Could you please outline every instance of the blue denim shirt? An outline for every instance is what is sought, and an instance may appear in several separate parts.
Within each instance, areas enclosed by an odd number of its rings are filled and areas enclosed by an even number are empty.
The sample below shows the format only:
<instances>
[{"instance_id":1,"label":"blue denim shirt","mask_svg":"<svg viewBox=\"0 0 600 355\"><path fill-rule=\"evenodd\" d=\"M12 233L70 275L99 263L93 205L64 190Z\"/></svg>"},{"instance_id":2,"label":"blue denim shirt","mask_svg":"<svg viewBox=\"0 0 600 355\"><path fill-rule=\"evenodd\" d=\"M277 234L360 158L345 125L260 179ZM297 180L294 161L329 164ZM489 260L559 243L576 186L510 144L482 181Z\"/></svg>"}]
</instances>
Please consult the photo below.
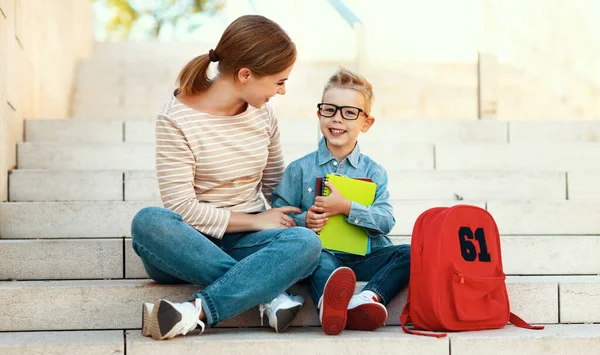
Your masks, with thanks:
<instances>
[{"instance_id":1,"label":"blue denim shirt","mask_svg":"<svg viewBox=\"0 0 600 355\"><path fill-rule=\"evenodd\" d=\"M279 184L275 189L272 196L272 207L291 206L300 208L304 213L298 214L290 214L298 226L305 226L306 211L314 204L316 193L316 178L332 173L353 177L369 177L377 186L375 198L373 206L365 206L352 201L351 211L346 219L348 223L364 227L371 239L371 252L392 244L387 235L395 224L388 186L388 178L386 170L366 155L361 154L357 143L352 153L339 163L327 149L325 138L320 139L318 150L294 161L288 165Z\"/></svg>"}]
</instances>

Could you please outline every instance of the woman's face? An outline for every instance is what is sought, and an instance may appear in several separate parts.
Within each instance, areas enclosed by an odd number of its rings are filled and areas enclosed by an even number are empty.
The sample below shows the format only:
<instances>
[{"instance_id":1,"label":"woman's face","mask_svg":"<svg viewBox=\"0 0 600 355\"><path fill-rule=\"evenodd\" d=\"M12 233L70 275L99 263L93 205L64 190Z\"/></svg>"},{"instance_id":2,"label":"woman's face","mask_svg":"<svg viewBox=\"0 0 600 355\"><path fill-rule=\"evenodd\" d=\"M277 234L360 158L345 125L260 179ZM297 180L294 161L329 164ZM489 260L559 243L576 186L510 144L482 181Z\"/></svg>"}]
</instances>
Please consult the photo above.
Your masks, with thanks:
<instances>
[{"instance_id":1,"label":"woman's face","mask_svg":"<svg viewBox=\"0 0 600 355\"><path fill-rule=\"evenodd\" d=\"M293 68L293 65L288 68L278 73L261 77L256 76L249 70L245 68L241 69L238 78L241 84L240 93L243 100L253 107L260 108L266 104L269 100L271 98L277 94L284 95L286 92L285 83L289 76Z\"/></svg>"}]
</instances>

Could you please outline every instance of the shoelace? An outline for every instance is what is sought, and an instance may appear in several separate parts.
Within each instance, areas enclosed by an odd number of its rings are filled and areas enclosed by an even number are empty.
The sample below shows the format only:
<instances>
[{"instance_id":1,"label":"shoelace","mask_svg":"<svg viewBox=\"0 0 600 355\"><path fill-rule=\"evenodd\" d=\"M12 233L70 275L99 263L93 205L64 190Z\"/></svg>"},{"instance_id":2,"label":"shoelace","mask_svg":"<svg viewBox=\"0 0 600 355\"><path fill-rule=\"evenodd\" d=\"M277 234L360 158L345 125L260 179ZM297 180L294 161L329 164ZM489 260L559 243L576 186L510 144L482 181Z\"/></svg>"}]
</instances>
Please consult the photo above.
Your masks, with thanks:
<instances>
[{"instance_id":1,"label":"shoelace","mask_svg":"<svg viewBox=\"0 0 600 355\"><path fill-rule=\"evenodd\" d=\"M177 332L184 335L193 330L199 325L204 333L205 328L204 322L202 322L199 318L202 309L198 305L201 300L196 300L196 312L183 312L185 311L180 312L185 318L182 328Z\"/></svg>"},{"instance_id":2,"label":"shoelace","mask_svg":"<svg viewBox=\"0 0 600 355\"><path fill-rule=\"evenodd\" d=\"M271 303L267 304L260 304L259 306L260 318L261 326L265 325L264 324L263 319L264 321L264 313L266 309L269 309L270 311L270 307Z\"/></svg>"}]
</instances>

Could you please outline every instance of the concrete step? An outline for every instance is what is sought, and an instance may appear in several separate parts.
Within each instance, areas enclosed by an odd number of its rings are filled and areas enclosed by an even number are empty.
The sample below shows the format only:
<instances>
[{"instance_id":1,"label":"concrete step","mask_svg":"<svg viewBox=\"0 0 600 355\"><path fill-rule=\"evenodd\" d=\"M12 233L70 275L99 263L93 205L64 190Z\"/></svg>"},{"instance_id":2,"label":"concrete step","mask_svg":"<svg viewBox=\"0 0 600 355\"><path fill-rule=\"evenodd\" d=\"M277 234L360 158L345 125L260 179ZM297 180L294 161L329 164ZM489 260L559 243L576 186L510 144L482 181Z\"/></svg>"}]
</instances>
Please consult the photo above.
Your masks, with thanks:
<instances>
[{"instance_id":1,"label":"concrete step","mask_svg":"<svg viewBox=\"0 0 600 355\"><path fill-rule=\"evenodd\" d=\"M468 204L486 208L493 216L498 226L501 235L600 235L600 206L597 202L590 200L572 201L568 200L562 201L498 201L492 200L487 202L472 200L453 201L443 200L407 200L403 201L395 200L393 202L396 224L390 235L411 235L414 223L419 215L427 209L438 206L450 206L458 204Z\"/></svg>"},{"instance_id":2,"label":"concrete step","mask_svg":"<svg viewBox=\"0 0 600 355\"><path fill-rule=\"evenodd\" d=\"M441 143L435 146L435 168L442 170L515 170L525 171L548 170L558 171L593 170L599 170L600 166L596 163L600 160L600 143L566 143L562 144L550 143L521 143L499 144L463 144Z\"/></svg>"},{"instance_id":3,"label":"concrete step","mask_svg":"<svg viewBox=\"0 0 600 355\"><path fill-rule=\"evenodd\" d=\"M26 120L26 134L25 141L30 142L95 143L127 142L132 143L155 143L155 119L95 119L75 118L73 119L32 119ZM285 143L309 143L316 144L320 136L317 118L309 119L278 119L281 136L281 141Z\"/></svg>"},{"instance_id":4,"label":"concrete step","mask_svg":"<svg viewBox=\"0 0 600 355\"><path fill-rule=\"evenodd\" d=\"M65 142L88 143L92 142L113 143L118 143L123 141L123 131L124 121L120 120L87 120L65 119L27 119L25 122L25 135L24 140L28 142Z\"/></svg>"},{"instance_id":5,"label":"concrete step","mask_svg":"<svg viewBox=\"0 0 600 355\"><path fill-rule=\"evenodd\" d=\"M518 171L598 171L600 167L596 164L600 159L600 143L567 143L558 145L545 143L477 144L461 144L441 143L435 145L427 143L413 143L388 141L362 146L360 150L391 171L400 170L433 170ZM76 144L52 142L44 143L27 142L18 144L18 169L73 169L86 170L105 169L128 170L153 170L155 163L155 146L151 143L97 143L93 144L81 143ZM285 161L289 162L316 149L316 143L291 143L283 143Z\"/></svg>"},{"instance_id":6,"label":"concrete step","mask_svg":"<svg viewBox=\"0 0 600 355\"><path fill-rule=\"evenodd\" d=\"M424 200L462 199L467 200L534 200L538 201L551 199L562 200L566 199L567 190L581 191L574 196L590 196L584 192L596 190L597 186L584 179L588 176L600 176L593 172L574 173L578 176L573 180L566 178L572 173L539 171L534 172L520 171L462 171L424 170L408 171L388 170L388 189L393 199Z\"/></svg>"},{"instance_id":7,"label":"concrete step","mask_svg":"<svg viewBox=\"0 0 600 355\"><path fill-rule=\"evenodd\" d=\"M600 275L600 258L597 257L600 250L600 237L596 236L501 236L502 259L504 272L508 275ZM393 244L410 244L410 237L391 237ZM130 258L134 261L140 263L138 270L143 270L140 259ZM130 239L126 239L126 243L131 244ZM133 268L128 265L128 273ZM127 246L126 255L131 247Z\"/></svg>"},{"instance_id":8,"label":"concrete step","mask_svg":"<svg viewBox=\"0 0 600 355\"><path fill-rule=\"evenodd\" d=\"M115 330L111 331L73 331L51 332L18 332L0 333L0 353L4 355L17 355L36 354L53 355L76 354L102 355L109 354L125 354L125 338L123 330Z\"/></svg>"},{"instance_id":9,"label":"concrete step","mask_svg":"<svg viewBox=\"0 0 600 355\"><path fill-rule=\"evenodd\" d=\"M170 350L174 354L194 353L200 348L207 352L217 352L225 354L253 353L270 354L374 354L457 355L487 354L494 355L517 354L540 355L557 355L581 353L595 354L600 344L600 325L551 325L540 331L524 330L510 325L502 329L473 332L449 333L448 337L438 339L405 334L398 326L380 328L375 332L346 331L335 337L326 336L320 328L291 329L281 334L255 329L240 330L226 329L211 329L202 335L184 337L171 342L158 344L150 338L141 336L140 331L127 331L127 354L168 354Z\"/></svg>"},{"instance_id":10,"label":"concrete step","mask_svg":"<svg viewBox=\"0 0 600 355\"><path fill-rule=\"evenodd\" d=\"M504 272L508 275L596 275L600 274L600 260L598 256L600 252L600 237L594 236L502 236L501 241ZM134 252L131 243L131 239L127 238L125 242L125 278L148 278L140 258ZM410 244L411 237L391 237L393 244Z\"/></svg>"},{"instance_id":11,"label":"concrete step","mask_svg":"<svg viewBox=\"0 0 600 355\"><path fill-rule=\"evenodd\" d=\"M388 171L389 184L388 188L393 200L432 200L455 199L478 200L561 200L600 199L600 186L595 183L600 177L600 171L553 172L485 171L459 171L429 170L399 171ZM121 201L156 200L160 199L156 172L151 170L122 171L118 170L65 170L17 169L10 172L9 179L9 200L16 202L31 201L35 202L52 201Z\"/></svg>"},{"instance_id":12,"label":"concrete step","mask_svg":"<svg viewBox=\"0 0 600 355\"><path fill-rule=\"evenodd\" d=\"M153 144L130 143L100 143L94 144L80 143L76 144L55 142L43 143L26 142L17 144L17 163L19 169L95 170L100 169L133 170L151 170L155 168L155 148Z\"/></svg>"},{"instance_id":13,"label":"concrete step","mask_svg":"<svg viewBox=\"0 0 600 355\"><path fill-rule=\"evenodd\" d=\"M199 288L192 285L161 285L145 280L103 280L98 281L0 281L0 298L5 306L0 309L0 331L58 330L135 329L141 327L141 303L163 298L179 302L183 301ZM600 304L596 301L600 295L600 276L508 276L507 285L512 311L532 323L554 324L561 323L587 323L600 322ZM295 285L290 292L305 296L307 300L294 322L293 326L319 326L318 316L308 294L307 285ZM258 308L254 308L220 325L224 327L255 327L260 325ZM404 290L388 304L388 325L398 325L400 314L406 300L406 290ZM357 293L365 286L361 281L357 288ZM44 295L45 302L39 302L40 293Z\"/></svg>"},{"instance_id":14,"label":"concrete step","mask_svg":"<svg viewBox=\"0 0 600 355\"><path fill-rule=\"evenodd\" d=\"M26 201L38 202L43 201L124 201L124 172L116 170L98 170L94 171L76 170L39 170L17 169L9 172L9 201L21 202ZM156 176L154 182L156 186ZM134 181L130 182L135 185Z\"/></svg>"},{"instance_id":15,"label":"concrete step","mask_svg":"<svg viewBox=\"0 0 600 355\"><path fill-rule=\"evenodd\" d=\"M131 239L115 238L70 238L68 239L0 239L0 280L48 280L148 278L141 261L132 249ZM596 236L501 236L504 273L512 275L595 275L600 273L600 238ZM391 237L394 244L410 244L410 237Z\"/></svg>"},{"instance_id":16,"label":"concrete step","mask_svg":"<svg viewBox=\"0 0 600 355\"><path fill-rule=\"evenodd\" d=\"M114 354L147 355L196 354L200 348L204 353L234 354L247 353L304 355L329 353L334 354L389 354L408 353L416 355L457 355L488 354L492 355L521 354L535 355L594 354L600 345L600 324L562 324L558 325L546 325L544 330L534 331L526 330L509 325L502 329L472 332L451 333L445 338L440 339L408 335L397 326L388 326L373 332L345 331L336 337L326 336L319 327L303 328L289 328L286 332L279 334L267 329L233 329L213 328L200 335L194 332L187 336L161 342L142 336L139 330L117 331L69 331L0 333L0 350L4 355L41 354L55 355L62 354Z\"/></svg>"},{"instance_id":17,"label":"concrete step","mask_svg":"<svg viewBox=\"0 0 600 355\"><path fill-rule=\"evenodd\" d=\"M548 143L567 142L600 142L600 121L556 121L545 120L541 121L512 121L508 123L509 127L509 140L512 142L544 142Z\"/></svg>"},{"instance_id":18,"label":"concrete step","mask_svg":"<svg viewBox=\"0 0 600 355\"><path fill-rule=\"evenodd\" d=\"M17 149L18 169L85 170L99 170L103 169L122 170L151 170L155 168L155 146L151 143L90 143L27 142L18 144ZM434 169L434 148L432 144L414 143L391 143L380 146L373 146L366 151L377 161L392 170L399 169ZM311 152L317 148L316 139L310 142L283 143L284 160L288 163ZM390 151L395 151L396 155L389 154Z\"/></svg>"},{"instance_id":19,"label":"concrete step","mask_svg":"<svg viewBox=\"0 0 600 355\"><path fill-rule=\"evenodd\" d=\"M130 171L108 170L54 170L32 169L17 169L9 172L9 200L13 202L43 202L66 201L160 201L156 172L149 170Z\"/></svg>"},{"instance_id":20,"label":"concrete step","mask_svg":"<svg viewBox=\"0 0 600 355\"><path fill-rule=\"evenodd\" d=\"M54 238L111 237L130 236L130 223L135 214L144 206L161 206L160 201L127 201L123 202L22 202L0 203L0 238L9 239L40 238ZM390 235L405 236L411 235L414 223L419 215L426 210L433 207L469 204L485 208L493 215L499 227L501 235L600 235L600 205L597 200L563 201L491 201L487 202L470 200L392 200L396 224Z\"/></svg>"},{"instance_id":21,"label":"concrete step","mask_svg":"<svg viewBox=\"0 0 600 355\"><path fill-rule=\"evenodd\" d=\"M100 239L88 238L86 239L47 239L13 240L0 239L0 280L61 280L78 279L82 280L89 279L120 279L124 277L125 265L124 238L106 238Z\"/></svg>"},{"instance_id":22,"label":"concrete step","mask_svg":"<svg viewBox=\"0 0 600 355\"><path fill-rule=\"evenodd\" d=\"M135 202L22 202L0 203L0 239L57 238L93 238L130 236L130 227L132 219L138 211L147 206L161 206L160 201L139 201Z\"/></svg>"},{"instance_id":23,"label":"concrete step","mask_svg":"<svg viewBox=\"0 0 600 355\"><path fill-rule=\"evenodd\" d=\"M478 120L384 119L376 121L367 134L361 135L360 140L363 145L379 143L383 141L434 143L535 143L600 142L600 121L512 121ZM63 142L111 142L154 143L155 112L150 119L30 119L25 121L25 140L29 142L54 141ZM282 143L314 142L320 136L316 116L314 114L309 117L279 117Z\"/></svg>"}]
</instances>

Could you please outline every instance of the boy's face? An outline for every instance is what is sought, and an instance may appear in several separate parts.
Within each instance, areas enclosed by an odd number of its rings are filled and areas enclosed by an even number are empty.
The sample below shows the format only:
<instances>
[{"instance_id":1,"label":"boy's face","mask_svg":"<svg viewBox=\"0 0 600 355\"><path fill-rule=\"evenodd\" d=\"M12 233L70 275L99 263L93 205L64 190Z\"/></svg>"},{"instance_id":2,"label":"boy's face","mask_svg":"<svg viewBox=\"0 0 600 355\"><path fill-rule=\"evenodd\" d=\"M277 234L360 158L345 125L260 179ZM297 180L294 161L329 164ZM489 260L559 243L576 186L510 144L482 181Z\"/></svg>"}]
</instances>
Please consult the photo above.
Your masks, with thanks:
<instances>
[{"instance_id":1,"label":"boy's face","mask_svg":"<svg viewBox=\"0 0 600 355\"><path fill-rule=\"evenodd\" d=\"M327 141L327 145L331 153L335 156L347 156L353 150L358 138L360 132L367 132L375 120L373 116L367 116L367 112L361 111L356 120L349 120L342 117L341 110L337 110L334 116L330 117L324 117L318 110L317 115L320 121L320 129ZM364 96L357 91L351 89L341 88L333 88L324 93L322 103L338 106L352 106L364 110L366 106ZM346 116L351 116L350 108Z\"/></svg>"}]
</instances>

